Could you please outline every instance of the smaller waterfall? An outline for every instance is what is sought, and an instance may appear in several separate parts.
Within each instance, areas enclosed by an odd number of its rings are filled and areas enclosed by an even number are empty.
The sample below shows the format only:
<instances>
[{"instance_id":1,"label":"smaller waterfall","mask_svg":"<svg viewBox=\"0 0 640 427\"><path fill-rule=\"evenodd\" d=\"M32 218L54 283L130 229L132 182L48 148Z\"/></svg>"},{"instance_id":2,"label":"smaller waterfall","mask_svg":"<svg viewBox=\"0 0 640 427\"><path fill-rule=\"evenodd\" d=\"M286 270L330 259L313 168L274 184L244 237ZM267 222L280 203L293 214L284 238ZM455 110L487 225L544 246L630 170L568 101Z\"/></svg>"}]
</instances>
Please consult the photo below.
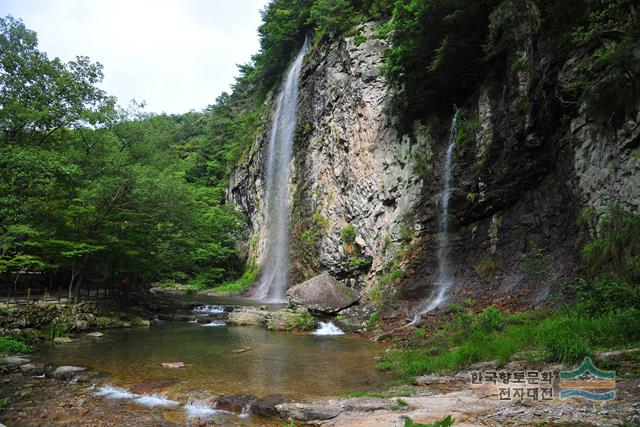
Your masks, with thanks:
<instances>
[{"instance_id":1,"label":"smaller waterfall","mask_svg":"<svg viewBox=\"0 0 640 427\"><path fill-rule=\"evenodd\" d=\"M334 323L330 322L320 322L320 327L311 334L321 336L338 335L344 335L344 331L337 327Z\"/></svg>"},{"instance_id":2,"label":"smaller waterfall","mask_svg":"<svg viewBox=\"0 0 640 427\"><path fill-rule=\"evenodd\" d=\"M208 314L220 314L225 312L225 307L221 305L200 305L202 306L197 306L193 311L197 313Z\"/></svg>"},{"instance_id":3,"label":"smaller waterfall","mask_svg":"<svg viewBox=\"0 0 640 427\"><path fill-rule=\"evenodd\" d=\"M427 302L420 305L413 318L413 322L419 321L421 314L433 310L446 302L449 293L453 285L453 278L450 270L449 257L450 253L449 236L449 203L452 192L453 172L453 154L457 137L457 129L458 111L456 111L451 122L447 149L443 164L443 189L440 199L440 211L438 225L437 255L438 267L438 275L436 281L436 288Z\"/></svg>"}]
</instances>

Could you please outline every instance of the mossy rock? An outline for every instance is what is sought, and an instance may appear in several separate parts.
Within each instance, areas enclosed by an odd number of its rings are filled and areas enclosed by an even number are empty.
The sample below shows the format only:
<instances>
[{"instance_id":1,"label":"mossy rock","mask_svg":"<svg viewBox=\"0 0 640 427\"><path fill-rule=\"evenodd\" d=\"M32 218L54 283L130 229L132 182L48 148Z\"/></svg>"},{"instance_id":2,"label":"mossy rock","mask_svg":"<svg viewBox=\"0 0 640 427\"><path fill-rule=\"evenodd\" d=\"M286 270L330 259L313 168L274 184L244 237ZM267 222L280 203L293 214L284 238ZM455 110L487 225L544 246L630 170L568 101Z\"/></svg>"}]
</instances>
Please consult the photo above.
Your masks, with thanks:
<instances>
[{"instance_id":1,"label":"mossy rock","mask_svg":"<svg viewBox=\"0 0 640 427\"><path fill-rule=\"evenodd\" d=\"M311 315L307 309L299 307L295 309L282 309L270 314L267 320L267 329L277 331L307 331L315 329L317 325L315 318Z\"/></svg>"}]
</instances>

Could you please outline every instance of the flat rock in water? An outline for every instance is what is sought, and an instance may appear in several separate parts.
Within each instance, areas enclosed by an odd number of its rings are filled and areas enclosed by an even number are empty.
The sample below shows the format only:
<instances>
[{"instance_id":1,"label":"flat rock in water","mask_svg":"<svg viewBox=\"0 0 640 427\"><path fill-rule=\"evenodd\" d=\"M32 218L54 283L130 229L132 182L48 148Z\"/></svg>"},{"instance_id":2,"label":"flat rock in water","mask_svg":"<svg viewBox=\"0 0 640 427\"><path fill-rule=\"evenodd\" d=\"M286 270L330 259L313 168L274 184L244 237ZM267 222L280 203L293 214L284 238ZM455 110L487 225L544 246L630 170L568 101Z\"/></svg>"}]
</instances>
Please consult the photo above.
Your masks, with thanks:
<instances>
[{"instance_id":1,"label":"flat rock in water","mask_svg":"<svg viewBox=\"0 0 640 427\"><path fill-rule=\"evenodd\" d=\"M322 420L326 420L337 417L344 409L340 406L332 403L322 404L285 403L275 406L282 418L290 418L301 421Z\"/></svg>"},{"instance_id":2,"label":"flat rock in water","mask_svg":"<svg viewBox=\"0 0 640 427\"><path fill-rule=\"evenodd\" d=\"M20 369L23 375L28 376L39 376L45 373L45 367L43 363L27 363L20 366Z\"/></svg>"},{"instance_id":3,"label":"flat rock in water","mask_svg":"<svg viewBox=\"0 0 640 427\"><path fill-rule=\"evenodd\" d=\"M87 368L83 367L71 366L59 366L48 375L52 378L60 380L70 380L74 378L78 374L82 372L86 371Z\"/></svg>"},{"instance_id":4,"label":"flat rock in water","mask_svg":"<svg viewBox=\"0 0 640 427\"><path fill-rule=\"evenodd\" d=\"M67 337L57 337L53 339L53 342L57 344L68 343L72 342L73 341L71 338Z\"/></svg>"},{"instance_id":5,"label":"flat rock in water","mask_svg":"<svg viewBox=\"0 0 640 427\"><path fill-rule=\"evenodd\" d=\"M293 303L304 307L313 312L328 313L328 314L335 313L354 304L359 300L359 296L357 292L339 282L327 273L323 273L302 283L292 287L287 290L287 294Z\"/></svg>"},{"instance_id":6,"label":"flat rock in water","mask_svg":"<svg viewBox=\"0 0 640 427\"><path fill-rule=\"evenodd\" d=\"M256 400L251 403L251 413L261 416L266 417L274 417L278 416L278 411L275 406L284 402L283 396L279 395L269 395Z\"/></svg>"},{"instance_id":7,"label":"flat rock in water","mask_svg":"<svg viewBox=\"0 0 640 427\"><path fill-rule=\"evenodd\" d=\"M104 335L103 333L99 332L91 332L93 333L88 333L85 335L92 337L103 337Z\"/></svg>"},{"instance_id":8,"label":"flat rock in water","mask_svg":"<svg viewBox=\"0 0 640 427\"><path fill-rule=\"evenodd\" d=\"M0 359L0 364L4 365L13 366L17 366L25 364L30 362L30 359L24 357L18 356L6 356Z\"/></svg>"},{"instance_id":9,"label":"flat rock in water","mask_svg":"<svg viewBox=\"0 0 640 427\"><path fill-rule=\"evenodd\" d=\"M186 366L184 362L164 362L160 364L165 368L172 369L182 368Z\"/></svg>"},{"instance_id":10,"label":"flat rock in water","mask_svg":"<svg viewBox=\"0 0 640 427\"><path fill-rule=\"evenodd\" d=\"M264 310L257 309L250 307L241 307L243 308L237 309L230 313L227 322L228 324L237 325L265 325L267 321L268 311Z\"/></svg>"},{"instance_id":11,"label":"flat rock in water","mask_svg":"<svg viewBox=\"0 0 640 427\"><path fill-rule=\"evenodd\" d=\"M383 398L378 398L366 397L364 398L350 398L341 400L337 403L347 411L364 412L371 412L379 410L389 410L393 406L394 400Z\"/></svg>"}]
</instances>

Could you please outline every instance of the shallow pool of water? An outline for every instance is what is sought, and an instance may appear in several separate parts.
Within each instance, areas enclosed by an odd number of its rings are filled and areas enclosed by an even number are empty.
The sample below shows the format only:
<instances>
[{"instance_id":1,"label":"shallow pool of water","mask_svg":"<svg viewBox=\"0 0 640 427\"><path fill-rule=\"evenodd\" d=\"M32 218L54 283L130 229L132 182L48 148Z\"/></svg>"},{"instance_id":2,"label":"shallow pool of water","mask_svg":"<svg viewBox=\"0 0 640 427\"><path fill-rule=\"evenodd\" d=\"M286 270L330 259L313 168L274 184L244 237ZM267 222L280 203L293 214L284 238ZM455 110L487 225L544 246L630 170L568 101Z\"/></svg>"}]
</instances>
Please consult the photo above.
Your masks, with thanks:
<instances>
[{"instance_id":1,"label":"shallow pool of water","mask_svg":"<svg viewBox=\"0 0 640 427\"><path fill-rule=\"evenodd\" d=\"M38 353L45 362L57 365L70 365L85 366L93 370L110 374L112 384L129 387L142 382L175 379L180 380L172 388L172 394L177 395L200 391L226 395L251 394L260 397L270 394L280 394L297 399L333 395L346 390L374 390L385 386L389 379L375 369L375 358L383 348L379 345L357 336L320 336L272 332L260 327L240 326L207 327L192 323L165 322L146 328L106 330L101 338L83 336L75 342L57 345L44 345ZM162 362L184 362L187 367L176 369L162 368Z\"/></svg>"}]
</instances>

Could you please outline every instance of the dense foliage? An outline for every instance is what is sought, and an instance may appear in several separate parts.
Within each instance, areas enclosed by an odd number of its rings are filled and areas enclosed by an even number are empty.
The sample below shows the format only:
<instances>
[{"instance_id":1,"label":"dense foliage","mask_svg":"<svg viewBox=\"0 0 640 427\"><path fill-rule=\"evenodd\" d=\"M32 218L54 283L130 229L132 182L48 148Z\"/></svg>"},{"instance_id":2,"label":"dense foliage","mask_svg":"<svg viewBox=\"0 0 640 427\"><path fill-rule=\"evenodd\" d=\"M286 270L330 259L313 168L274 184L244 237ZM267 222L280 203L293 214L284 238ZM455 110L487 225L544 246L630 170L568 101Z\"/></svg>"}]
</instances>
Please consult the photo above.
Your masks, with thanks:
<instances>
[{"instance_id":1,"label":"dense foliage","mask_svg":"<svg viewBox=\"0 0 640 427\"><path fill-rule=\"evenodd\" d=\"M241 219L232 207L223 204L223 190L232 164L242 150L240 142L252 137L242 122L229 120L229 96L221 96L215 105L203 112L175 116L144 114L135 109L126 111L116 107L115 100L96 87L102 77L100 65L81 58L66 64L37 50L37 36L18 20L8 17L0 20L0 183L0 271L7 281L19 282L23 273L48 272L76 289L84 281L118 282L124 275L148 281L165 277L213 284L237 277L244 267L235 247L240 237ZM245 119L255 121L255 111Z\"/></svg>"},{"instance_id":2,"label":"dense foliage","mask_svg":"<svg viewBox=\"0 0 640 427\"><path fill-rule=\"evenodd\" d=\"M567 60L569 54L579 54L573 68L561 79L563 92L560 96L567 103L585 102L593 113L604 117L627 112L640 92L639 84L640 26L637 9L632 0L530 0L524 1L506 0L273 0L263 13L263 23L260 29L261 49L243 76L257 84L263 93L273 88L292 57L302 44L305 37L310 37L316 45L344 35L355 35L358 23L375 20L385 22L376 36L389 38L390 46L386 59L385 72L390 85L398 89L398 109L408 119L421 119L434 112L450 112L455 104L461 105L477 89L478 84L505 72L535 65L527 62L534 53L551 58L558 66Z\"/></svg>"},{"instance_id":3,"label":"dense foliage","mask_svg":"<svg viewBox=\"0 0 640 427\"><path fill-rule=\"evenodd\" d=\"M223 93L205 111L173 116L146 114L117 107L115 99L95 86L102 80L102 67L83 56L67 64L38 50L36 34L11 16L0 21L0 273L15 283L23 272L57 272L56 278L75 285L87 280L114 281L126 274L150 280L171 279L201 287L232 280L226 288L239 288L257 273L253 263L242 280L236 281L245 267L236 247L243 221L224 201L224 191L233 166L244 156L258 132L270 99L289 63L306 38L317 46L345 35L357 35L357 24L377 19L381 24L375 36L387 38L390 44L384 68L388 83L397 89L400 112L408 119L422 118L433 112L449 112L454 104L463 104L483 80L534 64L528 63L532 49L554 59L559 66L572 54L576 58L561 76L557 97L567 104L585 104L593 114L607 119L627 115L640 94L639 25L637 8L632 0L528 0L524 2L508 0L273 0L262 13L263 22L259 29L260 49L249 64L241 65L232 94Z\"/></svg>"}]
</instances>

